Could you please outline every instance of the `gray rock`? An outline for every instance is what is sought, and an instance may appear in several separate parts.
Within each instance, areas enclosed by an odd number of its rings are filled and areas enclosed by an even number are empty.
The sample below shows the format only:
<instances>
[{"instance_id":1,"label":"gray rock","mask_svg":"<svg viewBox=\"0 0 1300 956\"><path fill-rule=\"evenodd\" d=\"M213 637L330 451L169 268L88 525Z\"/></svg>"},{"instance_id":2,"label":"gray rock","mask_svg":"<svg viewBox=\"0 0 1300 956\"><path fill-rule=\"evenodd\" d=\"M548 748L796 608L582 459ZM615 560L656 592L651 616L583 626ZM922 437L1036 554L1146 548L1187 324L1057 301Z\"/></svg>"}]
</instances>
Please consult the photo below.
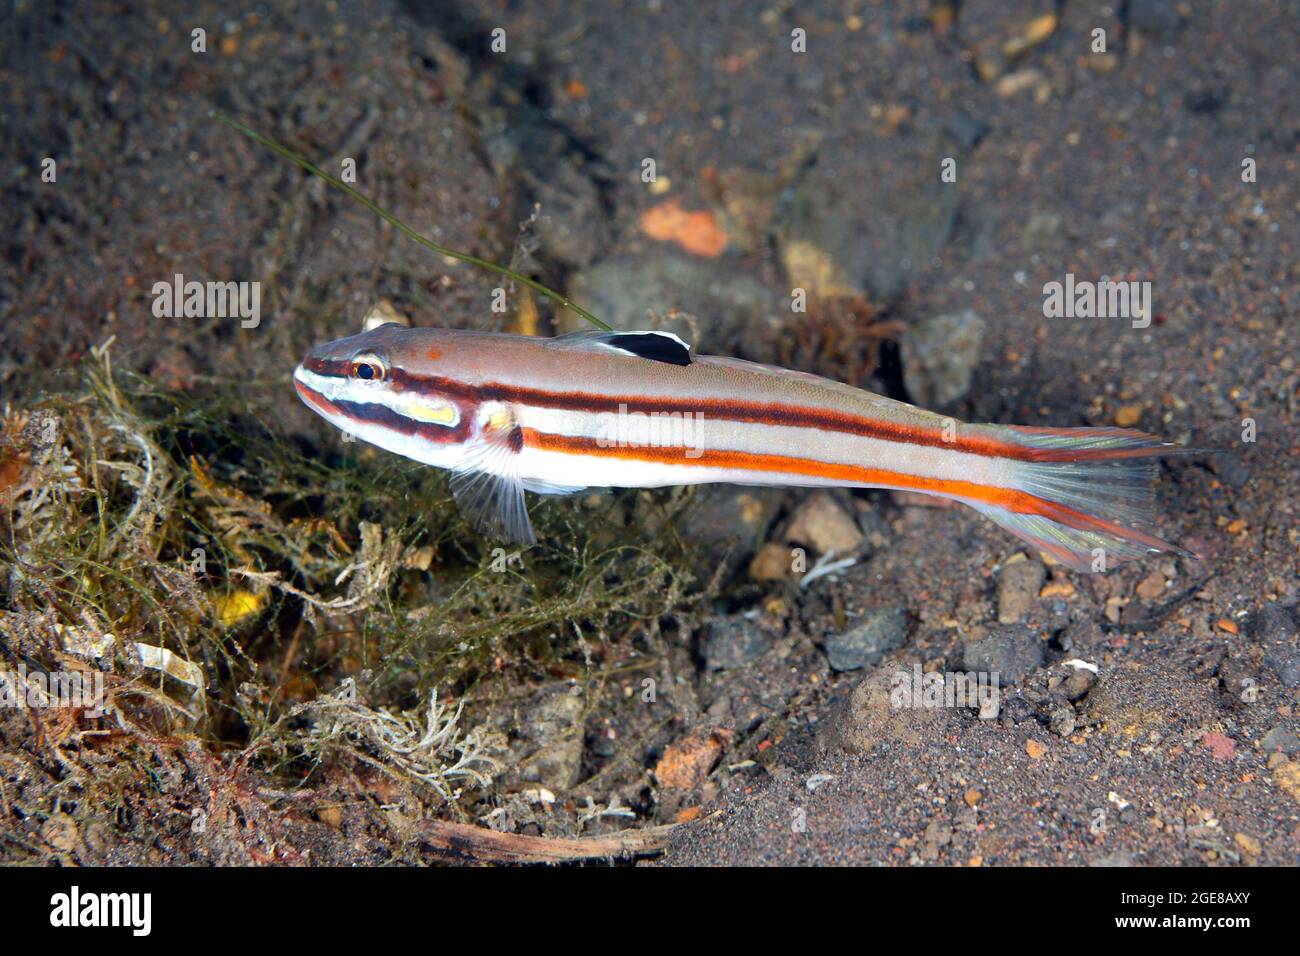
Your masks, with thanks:
<instances>
[{"instance_id":1,"label":"gray rock","mask_svg":"<svg viewBox=\"0 0 1300 956\"><path fill-rule=\"evenodd\" d=\"M1052 711L1049 718L1049 729L1058 736L1066 737L1075 731L1076 723L1076 716L1074 710L1067 706L1059 706Z\"/></svg>"},{"instance_id":2,"label":"gray rock","mask_svg":"<svg viewBox=\"0 0 1300 956\"><path fill-rule=\"evenodd\" d=\"M907 615L905 607L892 607L872 612L859 623L847 631L831 636L824 641L824 647L832 668L838 671L850 671L879 663L888 652L900 647L907 641Z\"/></svg>"},{"instance_id":3,"label":"gray rock","mask_svg":"<svg viewBox=\"0 0 1300 956\"><path fill-rule=\"evenodd\" d=\"M773 644L773 636L756 624L741 617L716 618L707 624L701 644L701 651L707 667L711 670L736 669L755 661L770 650Z\"/></svg>"},{"instance_id":4,"label":"gray rock","mask_svg":"<svg viewBox=\"0 0 1300 956\"><path fill-rule=\"evenodd\" d=\"M576 784L579 778L583 748L583 730L581 719L584 705L582 696L571 692L571 688L548 688L538 695L527 713L527 719L520 729L520 738L535 749L521 762L520 775L524 781L533 782L556 791L568 790Z\"/></svg>"},{"instance_id":5,"label":"gray rock","mask_svg":"<svg viewBox=\"0 0 1300 956\"><path fill-rule=\"evenodd\" d=\"M1130 25L1154 36L1166 36L1177 32L1182 27L1182 19L1175 6L1170 0L1130 0L1128 11L1128 21Z\"/></svg>"},{"instance_id":6,"label":"gray rock","mask_svg":"<svg viewBox=\"0 0 1300 956\"><path fill-rule=\"evenodd\" d=\"M672 520L675 531L692 549L691 569L702 580L707 580L720 570L726 579L751 559L764 541L785 493L782 489L723 485L709 485L696 488L691 499L677 514L649 494L638 502L636 521L649 534L658 533L667 520Z\"/></svg>"},{"instance_id":7,"label":"gray rock","mask_svg":"<svg viewBox=\"0 0 1300 956\"><path fill-rule=\"evenodd\" d=\"M1271 728L1260 742L1261 749L1266 753L1279 752L1290 755L1300 753L1300 736L1294 727L1289 727L1283 723Z\"/></svg>"},{"instance_id":8,"label":"gray rock","mask_svg":"<svg viewBox=\"0 0 1300 956\"><path fill-rule=\"evenodd\" d=\"M1005 624L1020 622L1037 598L1046 576L1046 569L1035 560L1021 560L1002 565L997 576L997 603L998 621Z\"/></svg>"},{"instance_id":9,"label":"gray rock","mask_svg":"<svg viewBox=\"0 0 1300 956\"><path fill-rule=\"evenodd\" d=\"M819 721L815 736L817 749L824 752L868 753L880 746L916 747L940 737L960 718L957 710L944 707L896 706L895 683L901 680L906 687L912 679L912 668L888 657L880 666L866 673L847 698L834 705L824 720Z\"/></svg>"},{"instance_id":10,"label":"gray rock","mask_svg":"<svg viewBox=\"0 0 1300 956\"><path fill-rule=\"evenodd\" d=\"M969 390L973 371L978 363L986 324L973 310L967 309L960 312L934 316L904 329L900 342L904 381L910 396L916 403L925 407L935 407L947 405L963 397Z\"/></svg>"},{"instance_id":11,"label":"gray rock","mask_svg":"<svg viewBox=\"0 0 1300 956\"><path fill-rule=\"evenodd\" d=\"M1285 687L1292 688L1300 687L1300 650L1292 646L1283 645L1271 648L1265 653L1264 662L1274 672Z\"/></svg>"},{"instance_id":12,"label":"gray rock","mask_svg":"<svg viewBox=\"0 0 1300 956\"><path fill-rule=\"evenodd\" d=\"M599 190L594 181L572 162L554 162L546 165L544 176L524 170L523 175L532 199L538 204L537 236L540 241L540 253L572 267L582 268L594 261L608 245L609 231Z\"/></svg>"},{"instance_id":13,"label":"gray rock","mask_svg":"<svg viewBox=\"0 0 1300 956\"><path fill-rule=\"evenodd\" d=\"M1294 608L1288 607L1276 602L1272 602L1262 607L1250 617L1248 632L1258 640L1266 644L1295 643L1300 629L1297 625L1297 620Z\"/></svg>"},{"instance_id":14,"label":"gray rock","mask_svg":"<svg viewBox=\"0 0 1300 956\"><path fill-rule=\"evenodd\" d=\"M1080 667L1069 667L1070 673L1060 686L1061 693L1070 701L1078 701L1091 691L1098 682L1098 676L1091 669Z\"/></svg>"},{"instance_id":15,"label":"gray rock","mask_svg":"<svg viewBox=\"0 0 1300 956\"><path fill-rule=\"evenodd\" d=\"M974 150L990 131L990 126L984 119L965 113L959 113L948 121L945 126L948 132L967 150Z\"/></svg>"},{"instance_id":16,"label":"gray rock","mask_svg":"<svg viewBox=\"0 0 1300 956\"><path fill-rule=\"evenodd\" d=\"M928 267L947 241L955 221L958 185L940 181L940 161L958 147L907 136L841 143L820 150L818 161L797 185L775 224L776 247L790 283L822 298L868 294L877 304L888 305L902 296L921 269ZM872 170L870 175L861 176L862 169Z\"/></svg>"},{"instance_id":17,"label":"gray rock","mask_svg":"<svg viewBox=\"0 0 1300 956\"><path fill-rule=\"evenodd\" d=\"M772 293L757 281L711 262L665 253L649 253L642 255L624 255L604 260L576 274L569 283L568 294L577 303L619 330L660 329L678 334L698 351L728 352L746 325L777 315L778 305ZM566 332L590 328L584 320L565 309L558 322L559 331Z\"/></svg>"},{"instance_id":18,"label":"gray rock","mask_svg":"<svg viewBox=\"0 0 1300 956\"><path fill-rule=\"evenodd\" d=\"M998 672L1002 684L1014 683L1027 674L1041 666L1044 660L1044 648L1036 633L1023 625L1013 624L996 627L986 638L967 644L964 649L964 666L967 671Z\"/></svg>"}]
</instances>

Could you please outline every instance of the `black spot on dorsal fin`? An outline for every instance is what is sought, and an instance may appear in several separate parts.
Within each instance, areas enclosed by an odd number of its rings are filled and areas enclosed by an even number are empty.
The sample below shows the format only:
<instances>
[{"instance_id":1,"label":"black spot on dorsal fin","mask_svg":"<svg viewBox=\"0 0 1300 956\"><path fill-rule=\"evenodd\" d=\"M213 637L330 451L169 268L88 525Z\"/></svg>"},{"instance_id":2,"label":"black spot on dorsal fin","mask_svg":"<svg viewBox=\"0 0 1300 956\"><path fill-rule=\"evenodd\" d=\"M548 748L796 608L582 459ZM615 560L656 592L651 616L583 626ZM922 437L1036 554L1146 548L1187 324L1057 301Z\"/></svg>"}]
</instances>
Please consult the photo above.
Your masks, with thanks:
<instances>
[{"instance_id":1,"label":"black spot on dorsal fin","mask_svg":"<svg viewBox=\"0 0 1300 956\"><path fill-rule=\"evenodd\" d=\"M609 333L600 338L603 344L635 355L642 358L680 366L691 365L690 347L677 336L669 332L648 331L646 332L621 332Z\"/></svg>"}]
</instances>

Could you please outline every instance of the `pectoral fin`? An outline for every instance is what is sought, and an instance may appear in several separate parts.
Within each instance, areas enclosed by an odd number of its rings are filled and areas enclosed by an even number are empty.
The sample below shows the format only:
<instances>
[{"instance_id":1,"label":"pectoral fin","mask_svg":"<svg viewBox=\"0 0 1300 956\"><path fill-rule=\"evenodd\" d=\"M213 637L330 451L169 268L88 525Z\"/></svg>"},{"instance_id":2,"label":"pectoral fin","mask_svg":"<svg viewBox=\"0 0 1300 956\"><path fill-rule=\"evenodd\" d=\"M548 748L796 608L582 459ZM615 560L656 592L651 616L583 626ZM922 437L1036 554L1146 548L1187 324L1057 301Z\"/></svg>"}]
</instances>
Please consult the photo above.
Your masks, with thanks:
<instances>
[{"instance_id":1,"label":"pectoral fin","mask_svg":"<svg viewBox=\"0 0 1300 956\"><path fill-rule=\"evenodd\" d=\"M480 435L469 442L460 463L452 470L450 484L453 496L465 516L480 532L489 537L530 545L536 542L524 499L525 482L518 473L518 462L521 446L518 428L508 407L489 412Z\"/></svg>"}]
</instances>

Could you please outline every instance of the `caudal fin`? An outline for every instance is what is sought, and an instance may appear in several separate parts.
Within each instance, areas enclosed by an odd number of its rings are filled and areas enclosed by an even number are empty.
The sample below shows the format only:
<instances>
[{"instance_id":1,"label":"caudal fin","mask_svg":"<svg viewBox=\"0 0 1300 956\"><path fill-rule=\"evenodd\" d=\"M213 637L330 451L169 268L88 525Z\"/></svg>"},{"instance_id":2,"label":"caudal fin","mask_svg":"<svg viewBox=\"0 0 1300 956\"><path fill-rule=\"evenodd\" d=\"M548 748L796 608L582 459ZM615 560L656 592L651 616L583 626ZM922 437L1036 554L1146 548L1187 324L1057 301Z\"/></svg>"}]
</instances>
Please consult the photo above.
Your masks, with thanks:
<instances>
[{"instance_id":1,"label":"caudal fin","mask_svg":"<svg viewBox=\"0 0 1300 956\"><path fill-rule=\"evenodd\" d=\"M1007 507L987 502L967 501L996 523L1067 566L1085 572L1110 570L1121 562L1160 553L1196 556L1152 534L1156 457L1197 451L1170 444L1136 430L1106 427L1088 428L1041 428L989 425L977 427L1000 439L1022 447L1025 452L1008 461L1006 474L1010 487L1021 493Z\"/></svg>"}]
</instances>

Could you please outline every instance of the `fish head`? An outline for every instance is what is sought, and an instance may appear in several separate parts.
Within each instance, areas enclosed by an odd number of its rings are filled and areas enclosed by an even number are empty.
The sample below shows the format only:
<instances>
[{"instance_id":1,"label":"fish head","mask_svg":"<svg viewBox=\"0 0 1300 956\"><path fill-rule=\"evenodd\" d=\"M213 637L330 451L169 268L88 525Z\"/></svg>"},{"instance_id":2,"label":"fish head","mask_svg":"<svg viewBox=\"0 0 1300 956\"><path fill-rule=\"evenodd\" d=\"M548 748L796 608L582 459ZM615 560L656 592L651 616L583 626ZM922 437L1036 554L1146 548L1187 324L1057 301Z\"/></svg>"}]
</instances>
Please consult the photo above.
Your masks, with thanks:
<instances>
[{"instance_id":1,"label":"fish head","mask_svg":"<svg viewBox=\"0 0 1300 956\"><path fill-rule=\"evenodd\" d=\"M423 463L448 468L456 465L470 436L473 407L454 378L447 378L435 364L435 357L452 344L454 332L434 329L411 329L392 323L312 348L294 372L294 387L305 404L340 430L369 443Z\"/></svg>"}]
</instances>

